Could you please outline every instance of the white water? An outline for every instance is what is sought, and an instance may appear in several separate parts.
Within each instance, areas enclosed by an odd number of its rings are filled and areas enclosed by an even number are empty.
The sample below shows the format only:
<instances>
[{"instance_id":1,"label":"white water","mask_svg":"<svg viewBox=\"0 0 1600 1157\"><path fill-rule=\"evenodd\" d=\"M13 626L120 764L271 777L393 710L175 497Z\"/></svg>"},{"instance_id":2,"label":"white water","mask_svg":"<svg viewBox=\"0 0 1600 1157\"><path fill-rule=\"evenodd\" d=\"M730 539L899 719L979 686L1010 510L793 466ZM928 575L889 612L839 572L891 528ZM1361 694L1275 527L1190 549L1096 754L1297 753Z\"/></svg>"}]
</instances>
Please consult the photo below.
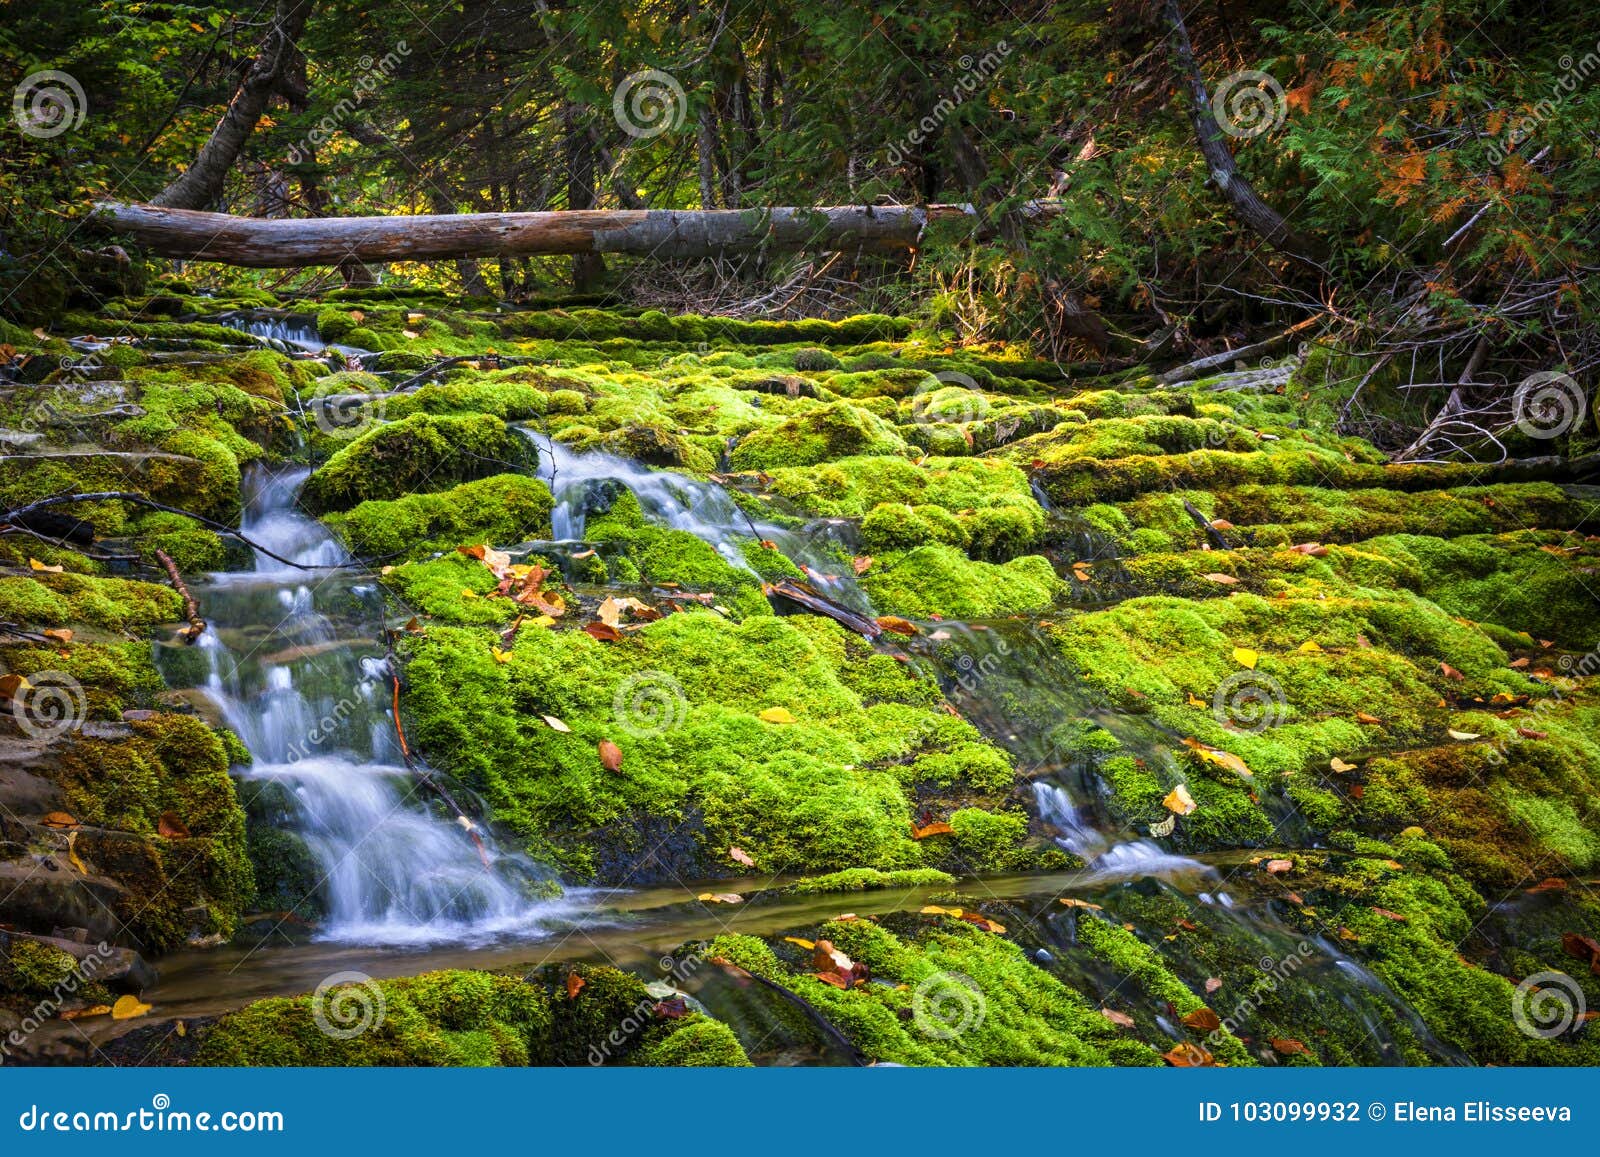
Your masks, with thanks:
<instances>
[{"instance_id":1,"label":"white water","mask_svg":"<svg viewBox=\"0 0 1600 1157\"><path fill-rule=\"evenodd\" d=\"M214 319L217 323L250 335L268 344L291 350L320 353L326 350L333 350L358 363L372 352L352 346L322 341L315 326L306 321L283 318L251 318L235 315L224 315Z\"/></svg>"},{"instance_id":2,"label":"white water","mask_svg":"<svg viewBox=\"0 0 1600 1157\"><path fill-rule=\"evenodd\" d=\"M828 523L818 524L817 533L796 531L748 518L725 488L604 452L578 452L525 428L518 428L539 450L539 477L550 486L554 500L552 530L555 541L582 541L590 507L607 486L619 485L633 492L645 517L657 525L688 532L712 545L729 564L747 571L753 570L739 549L742 542L769 540L793 561L806 567L811 585L836 600L858 610L870 609L847 566L826 551Z\"/></svg>"},{"instance_id":3,"label":"white water","mask_svg":"<svg viewBox=\"0 0 1600 1157\"><path fill-rule=\"evenodd\" d=\"M1212 867L1188 857L1168 853L1152 840L1142 839L1114 843L1103 833L1081 819L1079 809L1061 785L1037 779L1033 784L1035 803L1041 818L1058 829L1057 845L1084 858L1091 877L1097 881L1156 876L1166 877L1216 874Z\"/></svg>"},{"instance_id":4,"label":"white water","mask_svg":"<svg viewBox=\"0 0 1600 1157\"><path fill-rule=\"evenodd\" d=\"M403 765L388 708L387 668L364 637L342 638L335 622L318 608L319 599L347 605L373 593L335 572L299 570L257 553L255 572L215 575L203 598L213 623L198 642L208 660L207 693L254 757L245 780L280 785L296 808L289 827L309 848L321 875L318 891L326 912L317 938L375 944L474 942L502 936L535 937L582 907L574 894L559 901L532 899L531 885L548 876L535 863L500 850L482 830L483 854L465 829ZM344 561L344 553L321 527L292 507L305 470L251 478L242 531L275 553L302 564L327 565Z\"/></svg>"}]
</instances>

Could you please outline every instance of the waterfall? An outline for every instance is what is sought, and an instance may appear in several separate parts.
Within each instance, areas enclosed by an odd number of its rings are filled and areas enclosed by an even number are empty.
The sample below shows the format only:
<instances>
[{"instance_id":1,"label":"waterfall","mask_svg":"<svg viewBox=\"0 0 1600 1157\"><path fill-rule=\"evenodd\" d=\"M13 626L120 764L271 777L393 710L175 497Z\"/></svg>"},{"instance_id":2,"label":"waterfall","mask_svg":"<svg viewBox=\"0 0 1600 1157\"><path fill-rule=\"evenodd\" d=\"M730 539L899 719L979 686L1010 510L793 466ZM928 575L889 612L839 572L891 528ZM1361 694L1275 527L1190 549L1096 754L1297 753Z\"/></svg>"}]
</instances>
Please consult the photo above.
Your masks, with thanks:
<instances>
[{"instance_id":1,"label":"waterfall","mask_svg":"<svg viewBox=\"0 0 1600 1157\"><path fill-rule=\"evenodd\" d=\"M740 549L742 543L757 539L772 542L787 558L808 568L810 584L831 598L857 611L870 612L870 605L850 570L830 548L837 526L823 519L797 531L749 517L725 487L603 452L577 452L530 429L518 428L539 450L539 476L552 488L552 533L556 541L571 542L582 540L590 511L609 508L608 496L622 486L633 493L644 515L658 526L690 532L713 546L730 565L748 571L752 569Z\"/></svg>"},{"instance_id":2,"label":"waterfall","mask_svg":"<svg viewBox=\"0 0 1600 1157\"><path fill-rule=\"evenodd\" d=\"M302 840L317 865L319 898L326 913L317 933L319 939L384 944L481 941L500 936L532 937L579 909L578 896L556 901L535 898L552 883L549 873L525 858L498 848L485 834L481 852L457 819L440 807L404 765L388 711L386 666L367 630L344 626L352 608L375 605L377 590L341 571L299 571L258 553L255 571L210 575L201 596L210 625L196 645L206 663L201 687L252 754L253 764L241 772L241 795L275 786L293 809L287 829ZM243 532L270 550L304 565L327 565L345 560L344 552L319 524L294 510L293 502L307 471L293 468L276 474L257 472L248 479Z\"/></svg>"},{"instance_id":3,"label":"waterfall","mask_svg":"<svg viewBox=\"0 0 1600 1157\"><path fill-rule=\"evenodd\" d=\"M237 313L228 313L208 319L218 324L248 334L270 347L286 353L301 352L320 353L326 350L336 351L358 365L362 365L373 352L352 346L322 341L315 323L310 317L280 316L263 317Z\"/></svg>"}]
</instances>

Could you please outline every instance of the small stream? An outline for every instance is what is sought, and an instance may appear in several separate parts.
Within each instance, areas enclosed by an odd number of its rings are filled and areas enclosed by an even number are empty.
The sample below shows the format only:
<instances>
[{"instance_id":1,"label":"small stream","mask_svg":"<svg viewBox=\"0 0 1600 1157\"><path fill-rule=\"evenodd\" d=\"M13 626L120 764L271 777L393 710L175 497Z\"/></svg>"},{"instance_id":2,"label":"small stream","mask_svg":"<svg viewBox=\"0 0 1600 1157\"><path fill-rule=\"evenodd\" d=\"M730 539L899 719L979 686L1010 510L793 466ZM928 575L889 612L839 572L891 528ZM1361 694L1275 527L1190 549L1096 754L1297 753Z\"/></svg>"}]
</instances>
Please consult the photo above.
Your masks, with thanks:
<instances>
[{"instance_id":1,"label":"small stream","mask_svg":"<svg viewBox=\"0 0 1600 1157\"><path fill-rule=\"evenodd\" d=\"M277 807L283 830L301 839L315 866L322 915L311 934L174 954L162 961L160 987L147 995L169 1016L215 1014L262 996L307 991L331 972L353 967L374 976L405 975L439 967L526 968L551 961L600 960L659 976L658 961L690 942L730 930L773 935L850 910L863 914L912 911L935 896L920 890L768 899L716 914L693 900L697 887L560 892L550 872L468 825L424 790L398 751L389 699L391 686L381 646L382 595L370 581L340 570L303 571L258 555L252 571L211 575L197 593L211 624L196 648L162 648L169 683L201 691L253 754L253 764L237 773L249 807ZM1093 766L1064 753L1057 737L1063 724L1090 718L1146 760L1171 760L1171 739L1147 722L1098 707L1044 636L1028 623L929 623L914 640L883 639L932 672L962 715L1012 755L1025 779L1018 796L1052 839L1087 862L1084 871L966 880L960 891L1004 906L1014 936L1039 962L1088 992L1113 990L1124 979L1106 975L1076 945L1076 912L1057 900L1076 895L1132 922L1153 904L1177 905L1191 921L1252 961L1305 959L1309 965L1291 981L1302 998L1366 1026L1365 1064L1401 1063L1400 1032L1441 1061L1456 1061L1380 980L1324 937L1308 937L1285 922L1272 899L1230 882L1245 856L1191 859L1113 821ZM750 518L724 487L602 453L578 454L525 430L541 451L541 474L554 492L553 535L558 544L581 545L589 516L627 488L648 518L706 539L734 566L748 567L740 546L750 539L771 539L841 605L872 613L850 570L848 533L823 522L797 530ZM328 567L346 560L342 547L293 504L307 471L296 468L250 475L243 531L266 547L303 565ZM748 999L706 978L692 984L714 1013L748 1028ZM1197 992L1215 963L1168 944L1162 956ZM717 890L756 891L774 882L720 880Z\"/></svg>"},{"instance_id":2,"label":"small stream","mask_svg":"<svg viewBox=\"0 0 1600 1157\"><path fill-rule=\"evenodd\" d=\"M552 874L521 856L504 851L486 831L475 841L457 818L440 808L404 764L390 711L387 665L374 639L383 617L377 587L340 570L304 571L257 554L254 571L210 575L197 592L210 624L195 648L205 660L196 684L249 749L254 762L240 772L242 793L249 801L280 800L286 831L302 840L317 866L316 890L325 918L318 923L317 939L368 944L480 943L501 936L538 938L584 907L580 892L552 901ZM347 561L343 550L319 524L292 505L308 471L298 468L275 474L254 473L247 487L243 532L269 550L303 565L326 567ZM170 647L164 651L169 682L180 686L195 669Z\"/></svg>"}]
</instances>

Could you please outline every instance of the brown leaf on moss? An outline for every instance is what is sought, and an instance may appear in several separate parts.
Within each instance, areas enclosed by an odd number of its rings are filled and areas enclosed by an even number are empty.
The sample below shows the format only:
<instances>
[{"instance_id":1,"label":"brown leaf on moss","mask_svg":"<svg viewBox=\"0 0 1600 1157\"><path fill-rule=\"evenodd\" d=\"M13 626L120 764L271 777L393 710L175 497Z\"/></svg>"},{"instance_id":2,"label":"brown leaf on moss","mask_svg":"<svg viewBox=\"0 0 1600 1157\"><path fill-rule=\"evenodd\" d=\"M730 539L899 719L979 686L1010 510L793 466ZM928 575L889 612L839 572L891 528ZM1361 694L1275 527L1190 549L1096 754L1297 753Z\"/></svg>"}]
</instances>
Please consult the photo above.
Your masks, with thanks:
<instances>
[{"instance_id":1,"label":"brown leaf on moss","mask_svg":"<svg viewBox=\"0 0 1600 1157\"><path fill-rule=\"evenodd\" d=\"M607 770L614 772L620 771L623 761L623 752L615 743L607 738L598 742L597 749L600 761Z\"/></svg>"},{"instance_id":2,"label":"brown leaf on moss","mask_svg":"<svg viewBox=\"0 0 1600 1157\"><path fill-rule=\"evenodd\" d=\"M1186 1027L1201 1032L1214 1032L1222 1028L1222 1022L1219 1016L1211 1009L1203 1007L1183 1015L1182 1022Z\"/></svg>"}]
</instances>

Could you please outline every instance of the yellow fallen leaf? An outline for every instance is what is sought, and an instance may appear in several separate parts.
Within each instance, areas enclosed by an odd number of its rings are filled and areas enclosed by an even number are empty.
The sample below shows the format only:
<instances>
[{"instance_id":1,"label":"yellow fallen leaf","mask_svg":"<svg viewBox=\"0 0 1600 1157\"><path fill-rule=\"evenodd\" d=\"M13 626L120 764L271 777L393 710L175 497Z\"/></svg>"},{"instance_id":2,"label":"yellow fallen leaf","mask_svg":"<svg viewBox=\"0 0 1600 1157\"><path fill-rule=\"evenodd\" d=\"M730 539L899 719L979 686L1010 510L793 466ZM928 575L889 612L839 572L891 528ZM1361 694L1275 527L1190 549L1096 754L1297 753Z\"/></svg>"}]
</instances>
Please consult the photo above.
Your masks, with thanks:
<instances>
[{"instance_id":1,"label":"yellow fallen leaf","mask_svg":"<svg viewBox=\"0 0 1600 1157\"><path fill-rule=\"evenodd\" d=\"M30 557L28 561L31 569L38 572L55 573L63 573L64 569L63 565L47 565L34 558Z\"/></svg>"},{"instance_id":2,"label":"yellow fallen leaf","mask_svg":"<svg viewBox=\"0 0 1600 1157\"><path fill-rule=\"evenodd\" d=\"M142 1016L149 1012L152 1006L141 1001L136 997L130 994L125 994L117 999L113 1005L111 1011L112 1017L117 1020L130 1019Z\"/></svg>"},{"instance_id":3,"label":"yellow fallen leaf","mask_svg":"<svg viewBox=\"0 0 1600 1157\"><path fill-rule=\"evenodd\" d=\"M963 909L957 908L946 907L935 905L928 905L920 908L920 914L947 915L958 918L962 917Z\"/></svg>"},{"instance_id":4,"label":"yellow fallen leaf","mask_svg":"<svg viewBox=\"0 0 1600 1157\"><path fill-rule=\"evenodd\" d=\"M1254 669L1258 659L1258 653L1251 649L1240 647L1235 647L1232 652L1233 659L1246 668Z\"/></svg>"},{"instance_id":5,"label":"yellow fallen leaf","mask_svg":"<svg viewBox=\"0 0 1600 1157\"><path fill-rule=\"evenodd\" d=\"M1208 703L1191 692L1187 694L1187 705L1189 706L1203 709L1209 707Z\"/></svg>"},{"instance_id":6,"label":"yellow fallen leaf","mask_svg":"<svg viewBox=\"0 0 1600 1157\"><path fill-rule=\"evenodd\" d=\"M464 588L461 592L461 597L464 599L476 599L480 597L474 590Z\"/></svg>"},{"instance_id":7,"label":"yellow fallen leaf","mask_svg":"<svg viewBox=\"0 0 1600 1157\"><path fill-rule=\"evenodd\" d=\"M1309 640L1301 645L1298 649L1301 653L1318 653L1324 650L1315 640Z\"/></svg>"},{"instance_id":8,"label":"yellow fallen leaf","mask_svg":"<svg viewBox=\"0 0 1600 1157\"><path fill-rule=\"evenodd\" d=\"M815 943L807 939L796 937L783 937L785 942L792 943L806 951L813 951L815 947Z\"/></svg>"},{"instance_id":9,"label":"yellow fallen leaf","mask_svg":"<svg viewBox=\"0 0 1600 1157\"><path fill-rule=\"evenodd\" d=\"M73 866L83 875L89 875L88 871L84 863L75 851L75 842L79 831L73 830L68 834L67 845L68 857Z\"/></svg>"},{"instance_id":10,"label":"yellow fallen leaf","mask_svg":"<svg viewBox=\"0 0 1600 1157\"><path fill-rule=\"evenodd\" d=\"M491 652L494 659L497 663L504 664L510 661L511 653L498 647L494 647Z\"/></svg>"},{"instance_id":11,"label":"yellow fallen leaf","mask_svg":"<svg viewBox=\"0 0 1600 1157\"><path fill-rule=\"evenodd\" d=\"M743 897L734 893L702 893L696 898L702 902L725 904L738 904L743 902Z\"/></svg>"},{"instance_id":12,"label":"yellow fallen leaf","mask_svg":"<svg viewBox=\"0 0 1600 1157\"><path fill-rule=\"evenodd\" d=\"M1330 762L1330 767L1334 772L1345 773L1355 770L1356 765L1347 762L1335 756Z\"/></svg>"},{"instance_id":13,"label":"yellow fallen leaf","mask_svg":"<svg viewBox=\"0 0 1600 1157\"><path fill-rule=\"evenodd\" d=\"M798 722L791 712L783 707L773 707L762 710L758 716L763 721L776 724L791 724Z\"/></svg>"},{"instance_id":14,"label":"yellow fallen leaf","mask_svg":"<svg viewBox=\"0 0 1600 1157\"><path fill-rule=\"evenodd\" d=\"M1163 805L1171 812L1177 815L1187 815L1195 811L1198 806L1183 783L1178 783L1163 800Z\"/></svg>"}]
</instances>

